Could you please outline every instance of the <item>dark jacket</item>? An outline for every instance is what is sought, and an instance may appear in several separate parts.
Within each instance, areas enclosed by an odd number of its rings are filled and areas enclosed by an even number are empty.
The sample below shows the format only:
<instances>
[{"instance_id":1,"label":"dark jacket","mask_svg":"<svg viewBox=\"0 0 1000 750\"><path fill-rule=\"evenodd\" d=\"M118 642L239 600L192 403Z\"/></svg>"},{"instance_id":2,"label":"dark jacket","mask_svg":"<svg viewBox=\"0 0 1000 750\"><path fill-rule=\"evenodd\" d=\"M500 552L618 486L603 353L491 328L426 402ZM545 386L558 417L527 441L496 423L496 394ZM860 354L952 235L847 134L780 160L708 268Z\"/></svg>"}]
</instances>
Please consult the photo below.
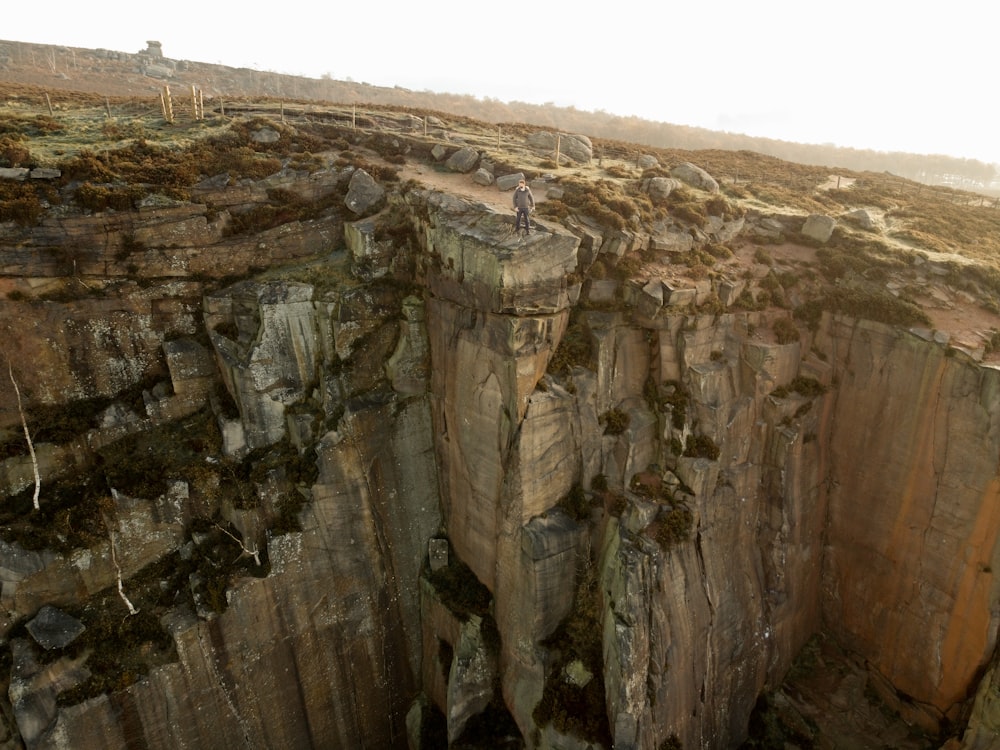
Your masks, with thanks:
<instances>
[{"instance_id":1,"label":"dark jacket","mask_svg":"<svg viewBox=\"0 0 1000 750\"><path fill-rule=\"evenodd\" d=\"M514 208L518 208L525 209L529 208L533 209L535 205L533 195L530 188L526 185L523 189L520 187L514 189L513 196L513 204Z\"/></svg>"}]
</instances>

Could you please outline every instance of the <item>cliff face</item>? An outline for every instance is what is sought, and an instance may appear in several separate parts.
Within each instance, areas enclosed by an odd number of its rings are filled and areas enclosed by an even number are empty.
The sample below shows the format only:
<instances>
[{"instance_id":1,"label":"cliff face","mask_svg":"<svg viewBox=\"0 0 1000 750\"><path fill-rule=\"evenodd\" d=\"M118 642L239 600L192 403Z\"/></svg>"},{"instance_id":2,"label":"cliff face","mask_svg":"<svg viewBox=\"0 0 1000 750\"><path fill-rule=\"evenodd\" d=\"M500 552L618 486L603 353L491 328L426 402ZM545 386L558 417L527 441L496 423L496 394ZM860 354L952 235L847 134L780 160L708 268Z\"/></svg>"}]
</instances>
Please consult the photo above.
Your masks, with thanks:
<instances>
[{"instance_id":1,"label":"cliff face","mask_svg":"<svg viewBox=\"0 0 1000 750\"><path fill-rule=\"evenodd\" d=\"M117 486L97 534L73 550L9 540L2 547L4 631L11 646L8 731L31 747L436 747L435 736L490 746L518 733L525 747L658 748L673 735L688 749L739 745L760 692L777 687L808 637L824 629L861 658L928 725L958 719L995 647L1000 415L997 372L912 331L830 315L792 344L770 342L765 312L695 314L689 306L715 290L702 284L670 297L645 282L577 281L597 254L622 249L621 232L584 248L579 235L546 223L526 240L509 234L509 217L440 193L411 191L398 194L384 214L342 227L336 219L299 225L251 243L211 236L209 213L198 206L124 217L146 249L126 262L112 226L92 223L91 275L104 278L125 262L174 267L179 281L144 289L106 287L108 299L61 302L2 301L12 375L36 405L142 389L141 406L112 405L74 439L35 445L43 479L94 473L115 484L103 448L206 414L206 447L188 465L163 467L171 487L152 497L133 497ZM24 626L47 603L80 615L87 601L118 586L167 630L170 645L161 661L107 693L76 702L64 697L99 669L87 651L40 651ZM213 605L206 567L190 574L164 604L166 572L144 589L151 565L199 560L212 544L241 561ZM275 273L206 291L200 271L273 264L309 257L307 272ZM37 237L4 247L3 263L21 277L67 273L63 267L39 271L45 242ZM33 482L31 457L18 454L2 463L3 492L22 506ZM283 185L328 192L345 179L333 171ZM13 393L3 392L4 424L20 426ZM251 200L220 189L212 204Z\"/></svg>"},{"instance_id":2,"label":"cliff face","mask_svg":"<svg viewBox=\"0 0 1000 750\"><path fill-rule=\"evenodd\" d=\"M952 717L993 647L997 628L995 564L997 552L998 379L996 369L974 367L913 336L870 324L842 321L828 327L832 361L839 362L836 404L830 416L829 447L830 507L824 577L826 619L901 692Z\"/></svg>"}]
</instances>

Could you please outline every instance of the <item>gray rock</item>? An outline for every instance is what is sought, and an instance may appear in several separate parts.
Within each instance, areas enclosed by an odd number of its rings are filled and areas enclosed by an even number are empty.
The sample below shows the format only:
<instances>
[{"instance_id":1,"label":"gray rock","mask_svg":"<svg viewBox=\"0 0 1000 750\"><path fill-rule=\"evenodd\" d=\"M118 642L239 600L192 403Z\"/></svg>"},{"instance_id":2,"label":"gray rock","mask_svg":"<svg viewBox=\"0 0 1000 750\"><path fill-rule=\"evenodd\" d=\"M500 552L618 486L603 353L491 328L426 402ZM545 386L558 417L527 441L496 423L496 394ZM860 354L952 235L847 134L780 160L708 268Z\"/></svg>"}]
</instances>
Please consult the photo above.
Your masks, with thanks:
<instances>
[{"instance_id":1,"label":"gray rock","mask_svg":"<svg viewBox=\"0 0 1000 750\"><path fill-rule=\"evenodd\" d=\"M651 169L659 166L659 163L655 156L646 154L640 156L637 162L639 169Z\"/></svg>"},{"instance_id":2,"label":"gray rock","mask_svg":"<svg viewBox=\"0 0 1000 750\"><path fill-rule=\"evenodd\" d=\"M46 605L41 608L38 613L26 626L27 630L37 643L47 650L55 648L62 648L70 644L86 630L85 626L77 619L50 605Z\"/></svg>"},{"instance_id":3,"label":"gray rock","mask_svg":"<svg viewBox=\"0 0 1000 750\"><path fill-rule=\"evenodd\" d=\"M554 152L558 145L560 157L569 159L576 162L585 163L591 161L593 154L593 148L590 139L586 136L574 134L560 134L543 131L531 134L527 139L529 146L536 149Z\"/></svg>"},{"instance_id":4,"label":"gray rock","mask_svg":"<svg viewBox=\"0 0 1000 750\"><path fill-rule=\"evenodd\" d=\"M519 172L518 173L510 174L496 177L496 185L499 190L503 191L512 190L517 187L520 180L525 179L524 173Z\"/></svg>"},{"instance_id":5,"label":"gray rock","mask_svg":"<svg viewBox=\"0 0 1000 750\"><path fill-rule=\"evenodd\" d=\"M364 170L357 170L352 176L348 188L348 192L345 198L345 204L351 211L360 216L367 216L379 210L385 202L385 189L381 186Z\"/></svg>"},{"instance_id":6,"label":"gray rock","mask_svg":"<svg viewBox=\"0 0 1000 750\"><path fill-rule=\"evenodd\" d=\"M203 395L211 390L217 371L214 359L208 349L194 339L186 337L163 342L163 350L169 372L174 393Z\"/></svg>"},{"instance_id":7,"label":"gray rock","mask_svg":"<svg viewBox=\"0 0 1000 750\"><path fill-rule=\"evenodd\" d=\"M264 127L254 132L251 136L251 140L256 143L265 144L270 144L278 142L282 135L277 131L268 127Z\"/></svg>"},{"instance_id":8,"label":"gray rock","mask_svg":"<svg viewBox=\"0 0 1000 750\"><path fill-rule=\"evenodd\" d=\"M694 247L694 239L689 232L681 231L671 227L652 235L650 239L650 248L655 251L674 253L683 253L688 252Z\"/></svg>"},{"instance_id":9,"label":"gray rock","mask_svg":"<svg viewBox=\"0 0 1000 750\"><path fill-rule=\"evenodd\" d=\"M483 168L479 168L473 176L473 181L481 185L488 186L493 184L494 179L492 174L487 170Z\"/></svg>"},{"instance_id":10,"label":"gray rock","mask_svg":"<svg viewBox=\"0 0 1000 750\"><path fill-rule=\"evenodd\" d=\"M144 67L143 72L144 75L155 78L165 79L173 77L174 73L173 69L166 65L152 64Z\"/></svg>"},{"instance_id":11,"label":"gray rock","mask_svg":"<svg viewBox=\"0 0 1000 750\"><path fill-rule=\"evenodd\" d=\"M30 170L26 168L0 168L0 179L6 179L23 180L29 176Z\"/></svg>"},{"instance_id":12,"label":"gray rock","mask_svg":"<svg viewBox=\"0 0 1000 750\"><path fill-rule=\"evenodd\" d=\"M681 180L673 178L654 177L652 178L644 179L641 184L641 188L645 192L654 200L665 200L676 189L681 186Z\"/></svg>"},{"instance_id":13,"label":"gray rock","mask_svg":"<svg viewBox=\"0 0 1000 750\"><path fill-rule=\"evenodd\" d=\"M475 167L479 159L479 151L470 147L463 147L452 154L445 162L445 167L449 170L455 172L467 173Z\"/></svg>"},{"instance_id":14,"label":"gray rock","mask_svg":"<svg viewBox=\"0 0 1000 750\"><path fill-rule=\"evenodd\" d=\"M801 228L801 233L822 243L827 242L830 238L836 225L836 220L831 217L825 215L813 214L808 217Z\"/></svg>"},{"instance_id":15,"label":"gray rock","mask_svg":"<svg viewBox=\"0 0 1000 750\"><path fill-rule=\"evenodd\" d=\"M138 422L140 418L135 412L119 402L115 402L107 407L99 416L100 426L105 429L115 427L126 425L132 423Z\"/></svg>"},{"instance_id":16,"label":"gray rock","mask_svg":"<svg viewBox=\"0 0 1000 750\"><path fill-rule=\"evenodd\" d=\"M707 172L703 169L689 162L685 162L670 170L672 176L691 186L708 192L715 193L719 192L720 188L718 182Z\"/></svg>"},{"instance_id":17,"label":"gray rock","mask_svg":"<svg viewBox=\"0 0 1000 750\"><path fill-rule=\"evenodd\" d=\"M875 215L871 210L860 208L848 213L847 216L856 221L863 229L870 230L878 230L882 228L882 223L880 218Z\"/></svg>"}]
</instances>

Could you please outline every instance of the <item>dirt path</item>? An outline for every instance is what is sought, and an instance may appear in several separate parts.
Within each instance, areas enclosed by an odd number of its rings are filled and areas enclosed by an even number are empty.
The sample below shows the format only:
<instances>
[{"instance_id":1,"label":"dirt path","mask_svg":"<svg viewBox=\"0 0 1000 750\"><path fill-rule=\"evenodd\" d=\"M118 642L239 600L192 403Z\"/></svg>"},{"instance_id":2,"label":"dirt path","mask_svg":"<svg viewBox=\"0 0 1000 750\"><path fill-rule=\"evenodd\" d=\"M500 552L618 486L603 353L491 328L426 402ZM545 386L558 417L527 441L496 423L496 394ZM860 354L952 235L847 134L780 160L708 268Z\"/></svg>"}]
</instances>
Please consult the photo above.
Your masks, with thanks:
<instances>
[{"instance_id":1,"label":"dirt path","mask_svg":"<svg viewBox=\"0 0 1000 750\"><path fill-rule=\"evenodd\" d=\"M422 183L432 189L484 203L501 212L513 212L511 201L511 192L501 191L494 185L484 186L475 182L469 174L441 171L426 165L408 163L399 170L399 175L402 180L413 179ZM540 197L536 195L536 200L542 201Z\"/></svg>"}]
</instances>

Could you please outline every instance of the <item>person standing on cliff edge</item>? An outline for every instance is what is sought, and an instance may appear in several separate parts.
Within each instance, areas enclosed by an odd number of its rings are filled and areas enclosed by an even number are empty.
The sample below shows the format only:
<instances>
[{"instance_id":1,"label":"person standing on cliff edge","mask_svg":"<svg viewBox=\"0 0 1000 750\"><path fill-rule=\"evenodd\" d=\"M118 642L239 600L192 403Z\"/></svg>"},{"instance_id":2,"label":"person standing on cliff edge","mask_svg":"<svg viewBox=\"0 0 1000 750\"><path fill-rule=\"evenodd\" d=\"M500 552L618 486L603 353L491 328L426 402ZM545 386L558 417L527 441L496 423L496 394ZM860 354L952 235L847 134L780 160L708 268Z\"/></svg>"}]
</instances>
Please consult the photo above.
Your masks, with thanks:
<instances>
[{"instance_id":1,"label":"person standing on cliff edge","mask_svg":"<svg viewBox=\"0 0 1000 750\"><path fill-rule=\"evenodd\" d=\"M521 227L521 220L523 216L525 235L530 234L529 213L534 209L535 203L530 187L527 186L524 179L520 179L518 186L513 193L513 204L516 214L515 232L519 231Z\"/></svg>"}]
</instances>

